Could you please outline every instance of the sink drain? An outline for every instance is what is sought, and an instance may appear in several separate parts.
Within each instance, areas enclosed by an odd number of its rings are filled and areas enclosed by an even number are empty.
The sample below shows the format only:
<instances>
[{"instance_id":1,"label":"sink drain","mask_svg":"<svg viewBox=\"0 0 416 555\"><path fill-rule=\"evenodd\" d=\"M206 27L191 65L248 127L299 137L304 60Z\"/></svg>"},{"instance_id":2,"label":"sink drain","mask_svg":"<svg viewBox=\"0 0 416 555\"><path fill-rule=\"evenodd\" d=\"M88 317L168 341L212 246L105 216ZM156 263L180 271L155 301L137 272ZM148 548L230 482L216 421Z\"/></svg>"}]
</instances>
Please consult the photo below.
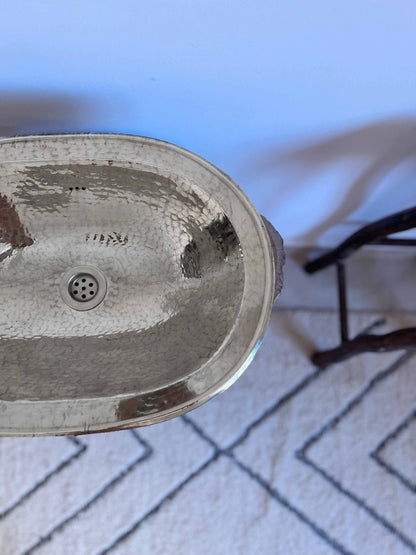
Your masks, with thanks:
<instances>
[{"instance_id":1,"label":"sink drain","mask_svg":"<svg viewBox=\"0 0 416 555\"><path fill-rule=\"evenodd\" d=\"M75 301L84 302L94 299L97 294L99 289L98 282L95 277L91 274L84 273L80 273L73 277L70 281L68 286L68 290L70 295Z\"/></svg>"},{"instance_id":2,"label":"sink drain","mask_svg":"<svg viewBox=\"0 0 416 555\"><path fill-rule=\"evenodd\" d=\"M81 311L90 310L98 306L103 300L105 296L107 288L106 280L104 274L97 268L90 266L78 266L67 271L62 278L61 283L60 290L62 298L69 307Z\"/></svg>"}]
</instances>

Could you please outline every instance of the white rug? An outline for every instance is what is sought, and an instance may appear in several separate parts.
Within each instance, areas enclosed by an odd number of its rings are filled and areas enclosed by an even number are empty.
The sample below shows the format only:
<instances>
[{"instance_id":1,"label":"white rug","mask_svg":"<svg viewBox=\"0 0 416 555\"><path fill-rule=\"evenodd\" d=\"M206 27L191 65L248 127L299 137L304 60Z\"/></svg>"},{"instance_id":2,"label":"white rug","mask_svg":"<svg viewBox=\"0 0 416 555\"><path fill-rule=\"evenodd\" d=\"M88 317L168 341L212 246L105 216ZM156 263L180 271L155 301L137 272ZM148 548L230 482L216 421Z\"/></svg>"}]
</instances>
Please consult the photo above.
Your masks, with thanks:
<instances>
[{"instance_id":1,"label":"white rug","mask_svg":"<svg viewBox=\"0 0 416 555\"><path fill-rule=\"evenodd\" d=\"M337 316L332 311L274 311L267 336L253 364L230 390L189 415L157 426L130 431L65 438L0 439L1 484L0 489L0 551L2 555L27 553L85 555L100 553L168 555L298 554L351 553L371 555L415 553L416 542L416 359L401 352L386 354L365 354L320 372L307 359L314 346L333 347L338 341ZM356 333L378 319L377 315L353 313L350 325ZM389 315L389 327L405 325L404 317Z\"/></svg>"}]
</instances>

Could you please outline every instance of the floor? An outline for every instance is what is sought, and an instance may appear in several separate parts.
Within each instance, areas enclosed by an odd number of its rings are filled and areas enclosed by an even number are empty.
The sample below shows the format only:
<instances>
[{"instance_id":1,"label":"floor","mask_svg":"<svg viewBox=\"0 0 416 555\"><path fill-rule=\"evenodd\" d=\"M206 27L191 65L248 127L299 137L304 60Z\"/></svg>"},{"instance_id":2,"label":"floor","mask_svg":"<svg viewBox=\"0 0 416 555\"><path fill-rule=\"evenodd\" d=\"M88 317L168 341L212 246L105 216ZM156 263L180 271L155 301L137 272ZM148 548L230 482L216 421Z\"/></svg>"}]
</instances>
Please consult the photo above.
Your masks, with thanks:
<instances>
[{"instance_id":1,"label":"floor","mask_svg":"<svg viewBox=\"0 0 416 555\"><path fill-rule=\"evenodd\" d=\"M1 484L0 489L0 552L4 555L25 553L87 555L99 553L168 555L315 554L339 553L400 555L416 552L416 356L405 352L363 355L324 370L313 367L308 357L314 349L334 346L338 340L335 287L330 271L312 278L304 276L299 265L301 253L288 253L285 291L272 316L267 335L253 363L239 381L226 392L185 417L155 426L130 431L65 438L0 439ZM416 297L413 293L415 258L390 254L382 259L365 255L361 269L357 261L353 267L358 274L351 279L350 304L355 309L350 320L352 334L376 325L379 332L405 325L416 325ZM400 286L393 294L390 280L396 270ZM369 283L369 275L377 275L376 283ZM380 323L382 310L387 322Z\"/></svg>"}]
</instances>

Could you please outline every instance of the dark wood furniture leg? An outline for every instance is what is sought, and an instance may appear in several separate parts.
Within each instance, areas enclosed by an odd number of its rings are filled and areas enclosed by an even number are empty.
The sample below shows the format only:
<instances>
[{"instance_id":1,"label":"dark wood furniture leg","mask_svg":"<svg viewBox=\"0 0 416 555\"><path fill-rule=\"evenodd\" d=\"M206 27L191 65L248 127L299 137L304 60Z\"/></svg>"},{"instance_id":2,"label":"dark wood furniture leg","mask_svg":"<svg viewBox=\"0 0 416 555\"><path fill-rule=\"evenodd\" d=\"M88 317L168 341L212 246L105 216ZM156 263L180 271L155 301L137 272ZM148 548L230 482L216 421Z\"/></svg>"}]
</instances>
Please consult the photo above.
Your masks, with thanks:
<instances>
[{"instance_id":1,"label":"dark wood furniture leg","mask_svg":"<svg viewBox=\"0 0 416 555\"><path fill-rule=\"evenodd\" d=\"M401 329L384 335L362 334L349 340L348 321L348 313L346 285L345 260L362 246L369 244L405 246L416 246L416 239L399 239L391 238L390 235L416 227L416 206L412 208L399 212L365 226L352 235L337 247L320 257L306 264L305 271L312 274L331 265L337 265L337 275L341 342L338 347L329 350L316 352L312 357L313 363L321 368L365 352L383 352L401 349L416 349L416 327Z\"/></svg>"}]
</instances>

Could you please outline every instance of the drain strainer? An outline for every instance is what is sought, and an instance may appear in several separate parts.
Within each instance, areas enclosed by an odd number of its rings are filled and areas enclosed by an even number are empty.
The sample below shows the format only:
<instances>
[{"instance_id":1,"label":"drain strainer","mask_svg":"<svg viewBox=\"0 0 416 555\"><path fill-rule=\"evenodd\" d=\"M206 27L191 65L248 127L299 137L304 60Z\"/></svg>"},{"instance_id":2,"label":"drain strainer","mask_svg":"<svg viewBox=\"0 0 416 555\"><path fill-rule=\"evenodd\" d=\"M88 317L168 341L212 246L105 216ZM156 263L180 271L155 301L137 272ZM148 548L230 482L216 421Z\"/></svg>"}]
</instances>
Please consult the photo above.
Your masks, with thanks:
<instances>
[{"instance_id":1,"label":"drain strainer","mask_svg":"<svg viewBox=\"0 0 416 555\"><path fill-rule=\"evenodd\" d=\"M105 296L107 288L106 280L104 274L97 268L90 266L78 266L67 271L62 278L60 289L62 298L67 305L76 310L82 311L91 310L100 304L103 300Z\"/></svg>"},{"instance_id":2,"label":"drain strainer","mask_svg":"<svg viewBox=\"0 0 416 555\"><path fill-rule=\"evenodd\" d=\"M93 299L97 295L99 288L98 283L95 277L91 274L81 273L74 276L70 281L68 287L69 293L74 300L82 302L86 302Z\"/></svg>"}]
</instances>

